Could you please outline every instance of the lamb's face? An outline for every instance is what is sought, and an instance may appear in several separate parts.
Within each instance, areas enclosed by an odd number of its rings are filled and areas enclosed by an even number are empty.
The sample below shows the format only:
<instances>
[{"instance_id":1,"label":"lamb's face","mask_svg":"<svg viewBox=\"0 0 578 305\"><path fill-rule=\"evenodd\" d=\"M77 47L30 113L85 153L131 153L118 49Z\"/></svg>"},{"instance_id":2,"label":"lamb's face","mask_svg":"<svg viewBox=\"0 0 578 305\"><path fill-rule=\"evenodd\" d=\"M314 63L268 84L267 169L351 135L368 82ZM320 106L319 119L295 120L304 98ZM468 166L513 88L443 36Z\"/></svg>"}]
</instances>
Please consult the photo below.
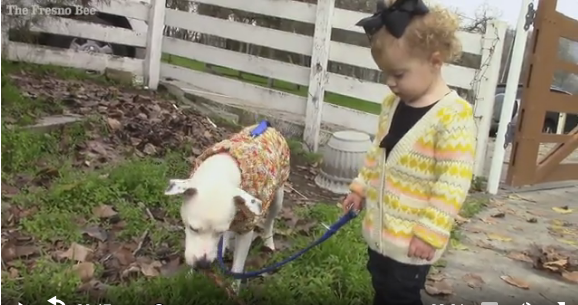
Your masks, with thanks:
<instances>
[{"instance_id":1,"label":"lamb's face","mask_svg":"<svg viewBox=\"0 0 578 305\"><path fill-rule=\"evenodd\" d=\"M193 187L188 180L171 180L165 194L169 195L184 194L184 201L181 207L181 217L185 230L185 260L188 265L195 268L207 268L216 259L219 241L225 232L229 229L239 206L243 206L252 213L258 215L262 214L262 202L240 189L232 186L215 185Z\"/></svg>"}]
</instances>

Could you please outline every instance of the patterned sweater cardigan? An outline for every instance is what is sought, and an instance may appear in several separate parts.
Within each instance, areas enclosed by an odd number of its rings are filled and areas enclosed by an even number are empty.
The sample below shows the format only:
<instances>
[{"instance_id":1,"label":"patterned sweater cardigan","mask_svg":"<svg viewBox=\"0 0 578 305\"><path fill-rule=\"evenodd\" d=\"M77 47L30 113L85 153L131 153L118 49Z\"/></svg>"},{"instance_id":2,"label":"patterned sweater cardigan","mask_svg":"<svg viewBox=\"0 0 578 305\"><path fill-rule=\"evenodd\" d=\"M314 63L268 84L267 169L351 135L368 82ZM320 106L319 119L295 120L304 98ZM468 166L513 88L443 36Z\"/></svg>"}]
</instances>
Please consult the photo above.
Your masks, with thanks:
<instances>
[{"instance_id":1,"label":"patterned sweater cardigan","mask_svg":"<svg viewBox=\"0 0 578 305\"><path fill-rule=\"evenodd\" d=\"M367 198L362 228L363 235L370 248L384 255L403 263L419 265L424 264L431 264L440 258L447 246L454 220L467 196L471 184L476 144L476 128L470 104L452 92L432 107L396 145L387 157L378 142L388 133L392 116L399 102L398 98L393 95L387 97L382 104L378 129L374 143L367 153L363 167L358 176L351 185L349 189ZM429 261L407 257L410 240L414 235L438 249L433 260Z\"/></svg>"}]
</instances>

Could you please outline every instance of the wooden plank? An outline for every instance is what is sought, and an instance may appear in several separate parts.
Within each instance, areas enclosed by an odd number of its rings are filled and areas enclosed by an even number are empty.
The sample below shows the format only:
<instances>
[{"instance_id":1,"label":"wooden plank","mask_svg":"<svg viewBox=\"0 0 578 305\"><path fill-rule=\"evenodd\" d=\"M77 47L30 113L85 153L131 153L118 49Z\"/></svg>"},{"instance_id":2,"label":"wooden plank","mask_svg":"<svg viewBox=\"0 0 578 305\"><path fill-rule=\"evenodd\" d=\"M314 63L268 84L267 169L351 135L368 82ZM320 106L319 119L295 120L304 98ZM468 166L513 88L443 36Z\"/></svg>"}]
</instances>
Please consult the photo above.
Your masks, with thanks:
<instances>
[{"instance_id":1,"label":"wooden plank","mask_svg":"<svg viewBox=\"0 0 578 305\"><path fill-rule=\"evenodd\" d=\"M237 80L231 79L163 63L161 66L161 78L171 79L192 84L197 87L205 89L208 91L231 97L238 100L245 100L249 106L263 108L269 110L274 110L296 114L305 116L305 98L295 95L255 85Z\"/></svg>"},{"instance_id":2,"label":"wooden plank","mask_svg":"<svg viewBox=\"0 0 578 305\"><path fill-rule=\"evenodd\" d=\"M577 77L578 75L578 64L573 62L558 60L555 68L558 71L563 71L568 73L575 74Z\"/></svg>"},{"instance_id":3,"label":"wooden plank","mask_svg":"<svg viewBox=\"0 0 578 305\"><path fill-rule=\"evenodd\" d=\"M316 5L311 3L301 2L289 0L277 0L273 1L267 0L253 0L249 1L227 0L197 0L194 2L239 10L264 15L276 17L311 24L315 23Z\"/></svg>"},{"instance_id":4,"label":"wooden plank","mask_svg":"<svg viewBox=\"0 0 578 305\"><path fill-rule=\"evenodd\" d=\"M311 36L302 35L283 31L260 27L244 23L210 17L171 9L166 9L165 26L171 26L230 39L246 42L252 44L264 46L276 49L310 56L312 52L313 40Z\"/></svg>"},{"instance_id":5,"label":"wooden plank","mask_svg":"<svg viewBox=\"0 0 578 305\"><path fill-rule=\"evenodd\" d=\"M283 31L260 27L238 22L205 16L171 9L167 9L165 25L167 25L240 41L272 48L311 56L313 37ZM331 42L330 60L371 69L378 69L370 54L370 49L338 42ZM476 72L474 69L453 65L443 67L442 73L450 85L461 88L470 89Z\"/></svg>"},{"instance_id":6,"label":"wooden plank","mask_svg":"<svg viewBox=\"0 0 578 305\"><path fill-rule=\"evenodd\" d=\"M325 85L327 81L327 69L329 62L329 51L331 44L331 21L335 4L335 0L327 0L323 1L319 1L317 5L315 28L313 39L313 47L307 96L305 119L304 140L312 152L318 152L321 128L322 112L324 103L325 89Z\"/></svg>"},{"instance_id":7,"label":"wooden plank","mask_svg":"<svg viewBox=\"0 0 578 305\"><path fill-rule=\"evenodd\" d=\"M277 79L304 86L308 86L309 80L309 68L279 61L224 49L169 37L163 37L163 49L165 53L171 54L237 70L256 74L264 77ZM390 93L390 89L386 86L382 84L364 81L351 77L333 73L328 73L328 78L326 86L326 91L332 92L380 104L383 97Z\"/></svg>"},{"instance_id":8,"label":"wooden plank","mask_svg":"<svg viewBox=\"0 0 578 305\"><path fill-rule=\"evenodd\" d=\"M200 0L196 2L205 4L234 9L291 20L300 22L313 24L315 20L316 5L314 4L289 0L277 0L273 1L267 0L254 0L248 1L226 0ZM370 15L366 13L336 8L335 7L332 19L332 27L340 29L359 33L363 33L362 28L354 25L363 18ZM482 48L482 35L459 31L457 35L462 43L464 52L475 54L481 54Z\"/></svg>"},{"instance_id":9,"label":"wooden plank","mask_svg":"<svg viewBox=\"0 0 578 305\"><path fill-rule=\"evenodd\" d=\"M330 56L330 60L355 66L371 69L378 70L378 68L371 55L369 48L352 45L338 42L332 42ZM449 85L456 87L468 89L472 88L472 83L476 74L476 69L453 65L447 65L442 68L442 73L444 78Z\"/></svg>"},{"instance_id":10,"label":"wooden plank","mask_svg":"<svg viewBox=\"0 0 578 305\"><path fill-rule=\"evenodd\" d=\"M561 143L566 141L570 139L570 135L564 134L542 134L537 136L537 141L541 143Z\"/></svg>"},{"instance_id":11,"label":"wooden plank","mask_svg":"<svg viewBox=\"0 0 578 305\"><path fill-rule=\"evenodd\" d=\"M67 49L63 49L53 48L16 42L9 42L7 53L7 59L15 61L20 61L38 64L49 64L95 71L103 71L107 68L115 69L129 72L139 76L143 76L143 60L116 56L99 53L93 53L83 52Z\"/></svg>"},{"instance_id":12,"label":"wooden plank","mask_svg":"<svg viewBox=\"0 0 578 305\"><path fill-rule=\"evenodd\" d=\"M545 100L549 101L544 107L546 111L564 113L578 113L578 95L571 95L562 93L554 92L549 92L545 94L547 97Z\"/></svg>"},{"instance_id":13,"label":"wooden plank","mask_svg":"<svg viewBox=\"0 0 578 305\"><path fill-rule=\"evenodd\" d=\"M234 104L242 103L242 105L287 113L295 114L304 118L306 98L255 85L235 80L192 70L168 64L161 64L161 78L171 80L175 80L180 83L187 83L206 90L206 95L216 95L220 98L228 98L235 100ZM323 107L322 116L322 122L368 133L374 135L377 124L377 116L365 112L325 103ZM188 88L182 84L182 89L194 93L199 93L194 89Z\"/></svg>"},{"instance_id":14,"label":"wooden plank","mask_svg":"<svg viewBox=\"0 0 578 305\"><path fill-rule=\"evenodd\" d=\"M573 180L578 180L578 164L560 164L556 166L553 170L549 172L542 179L534 181L536 183L544 183L564 181Z\"/></svg>"},{"instance_id":15,"label":"wooden plank","mask_svg":"<svg viewBox=\"0 0 578 305\"><path fill-rule=\"evenodd\" d=\"M333 17L333 27L349 31L360 33L364 33L363 28L355 25L361 19L371 15L368 13L354 11L336 8ZM459 31L457 34L459 40L461 41L464 52L473 54L480 55L482 51L482 34L477 34Z\"/></svg>"},{"instance_id":16,"label":"wooden plank","mask_svg":"<svg viewBox=\"0 0 578 305\"><path fill-rule=\"evenodd\" d=\"M322 122L344 127L348 129L364 132L371 135L375 135L377 128L378 116L373 114L332 104L325 103L323 107Z\"/></svg>"},{"instance_id":17,"label":"wooden plank","mask_svg":"<svg viewBox=\"0 0 578 305\"><path fill-rule=\"evenodd\" d=\"M273 78L304 86L307 86L309 81L309 68L253 55L233 51L220 48L182 40L165 36L163 39L163 49L165 53L171 54L192 59L211 64L260 75L269 78Z\"/></svg>"},{"instance_id":18,"label":"wooden plank","mask_svg":"<svg viewBox=\"0 0 578 305\"><path fill-rule=\"evenodd\" d=\"M561 36L574 41L578 41L578 20L572 18L563 14L556 12L557 16L556 17L556 25L559 31Z\"/></svg>"},{"instance_id":19,"label":"wooden plank","mask_svg":"<svg viewBox=\"0 0 578 305\"><path fill-rule=\"evenodd\" d=\"M137 32L127 29L111 26L88 22L65 18L47 16L41 23L31 26L30 30L34 32L41 32L82 38L101 41L110 43L128 45L138 47L146 47L146 34Z\"/></svg>"},{"instance_id":20,"label":"wooden plank","mask_svg":"<svg viewBox=\"0 0 578 305\"><path fill-rule=\"evenodd\" d=\"M354 77L333 73L328 73L328 80L326 85L328 91L355 98L379 104L381 103L385 96L391 93L389 87L383 84L358 79Z\"/></svg>"},{"instance_id":21,"label":"wooden plank","mask_svg":"<svg viewBox=\"0 0 578 305\"><path fill-rule=\"evenodd\" d=\"M162 55L162 46L164 25L166 8L165 9L166 0L151 0L151 11L148 22L147 44L144 65L144 70L145 82L150 90L156 90L159 83L160 73L160 67Z\"/></svg>"},{"instance_id":22,"label":"wooden plank","mask_svg":"<svg viewBox=\"0 0 578 305\"><path fill-rule=\"evenodd\" d=\"M91 6L102 12L125 17L144 21L148 20L148 16L150 7L149 3L143 1L131 0L109 0L105 1L92 1Z\"/></svg>"}]
</instances>

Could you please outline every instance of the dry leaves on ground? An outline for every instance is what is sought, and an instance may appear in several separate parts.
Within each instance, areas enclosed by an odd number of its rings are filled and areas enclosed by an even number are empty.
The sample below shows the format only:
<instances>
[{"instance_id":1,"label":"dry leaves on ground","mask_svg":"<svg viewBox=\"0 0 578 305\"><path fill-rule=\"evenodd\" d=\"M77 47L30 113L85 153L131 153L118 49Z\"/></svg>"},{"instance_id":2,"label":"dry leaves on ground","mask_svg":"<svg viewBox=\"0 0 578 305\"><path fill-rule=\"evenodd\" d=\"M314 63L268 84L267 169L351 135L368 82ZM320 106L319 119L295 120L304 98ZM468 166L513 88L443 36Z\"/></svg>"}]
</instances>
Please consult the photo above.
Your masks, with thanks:
<instances>
[{"instance_id":1,"label":"dry leaves on ground","mask_svg":"<svg viewBox=\"0 0 578 305\"><path fill-rule=\"evenodd\" d=\"M567 206L562 206L564 207L554 207L551 209L558 213L563 214L569 214L573 212L574 211Z\"/></svg>"},{"instance_id":2,"label":"dry leaves on ground","mask_svg":"<svg viewBox=\"0 0 578 305\"><path fill-rule=\"evenodd\" d=\"M18 75L11 75L12 80L30 99L42 99L59 100L63 102L63 114L77 114L83 116L100 117L96 120L87 120L85 128L86 139L84 143L74 143L75 157L74 166L89 170L122 161L125 156L138 157L148 156L161 157L166 153L185 147L191 147L190 162L211 145L226 138L234 132L232 128L218 127L204 116L193 111L182 111L173 103L147 91L122 90L113 86L103 86L95 83L46 77L38 77L24 72ZM101 222L92 224L88 219L74 220L84 237L83 243L68 244L57 240L54 245L37 245L33 238L8 234L4 241L5 228L18 228L20 219L39 210L11 207L10 218L3 218L2 258L10 277L17 277L22 267L19 260L29 260L31 266L40 253L46 253L57 261L74 263L71 270L83 280L80 290L92 295L103 296L110 285L138 277L170 276L182 270L183 260L179 251L182 246L168 242L154 244L145 242L146 236L130 241L120 241L115 237L127 226L123 216L111 203L93 208L92 216ZM288 196L287 202L331 202L339 197L327 191L319 189L313 181L318 169L299 159L292 156L292 166ZM287 204L279 219L289 230L275 239L277 250L284 250L290 246L296 235L311 235L314 228L318 225L317 221L296 215ZM35 176L24 177L13 184L2 185L2 199L10 199L21 190L36 184L48 187L47 181L58 175L58 169L42 166ZM181 220L163 216L163 211L156 211L151 208L152 220L162 227L179 227ZM248 258L247 269L260 269L271 256L271 252L261 252ZM63 150L72 148L71 137L62 136L60 146ZM74 182L62 189L77 187Z\"/></svg>"},{"instance_id":3,"label":"dry leaves on ground","mask_svg":"<svg viewBox=\"0 0 578 305\"><path fill-rule=\"evenodd\" d=\"M488 239L493 240L505 242L509 242L513 240L512 239L511 237L503 236L498 234L490 233L491 234L487 234Z\"/></svg>"},{"instance_id":4,"label":"dry leaves on ground","mask_svg":"<svg viewBox=\"0 0 578 305\"><path fill-rule=\"evenodd\" d=\"M561 275L562 278L572 282L577 282L578 262L578 250L570 251L554 246L542 246L534 245L529 253L533 260L533 267L539 270L546 270L553 273Z\"/></svg>"},{"instance_id":5,"label":"dry leaves on ground","mask_svg":"<svg viewBox=\"0 0 578 305\"><path fill-rule=\"evenodd\" d=\"M514 277L506 275L504 275L500 277L502 280L511 285L522 289L529 289L530 287L529 283L519 278Z\"/></svg>"},{"instance_id":6,"label":"dry leaves on ground","mask_svg":"<svg viewBox=\"0 0 578 305\"><path fill-rule=\"evenodd\" d=\"M485 283L481 276L480 276L476 274L469 273L465 275L462 278L467 285L472 288L481 288L484 283Z\"/></svg>"},{"instance_id":7,"label":"dry leaves on ground","mask_svg":"<svg viewBox=\"0 0 578 305\"><path fill-rule=\"evenodd\" d=\"M527 253L523 252L512 251L507 254L507 257L514 260L531 263L533 262L533 260Z\"/></svg>"},{"instance_id":8,"label":"dry leaves on ground","mask_svg":"<svg viewBox=\"0 0 578 305\"><path fill-rule=\"evenodd\" d=\"M453 290L451 286L446 279L446 274L441 273L440 269L434 268L433 266L426 278L425 290L429 295L436 296L442 296L449 295L453 294Z\"/></svg>"}]
</instances>

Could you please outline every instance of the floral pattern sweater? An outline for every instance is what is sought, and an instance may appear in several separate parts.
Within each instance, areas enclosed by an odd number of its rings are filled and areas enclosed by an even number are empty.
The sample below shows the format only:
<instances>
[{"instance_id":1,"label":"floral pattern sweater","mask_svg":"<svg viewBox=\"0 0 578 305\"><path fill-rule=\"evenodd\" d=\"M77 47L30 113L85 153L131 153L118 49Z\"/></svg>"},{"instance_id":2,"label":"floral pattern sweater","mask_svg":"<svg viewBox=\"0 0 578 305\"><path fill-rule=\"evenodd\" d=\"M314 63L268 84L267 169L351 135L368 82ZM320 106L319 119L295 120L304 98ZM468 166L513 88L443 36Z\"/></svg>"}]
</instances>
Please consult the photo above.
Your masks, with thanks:
<instances>
[{"instance_id":1,"label":"floral pattern sweater","mask_svg":"<svg viewBox=\"0 0 578 305\"><path fill-rule=\"evenodd\" d=\"M366 200L365 211L362 228L363 235L370 248L399 262L418 265L431 264L439 259L447 246L454 220L467 196L472 181L476 138L476 128L471 105L453 91L437 103L404 136L387 156L379 144L381 140L388 132L393 114L400 101L395 95L387 96L382 105L378 129L373 145L366 154L364 165L359 174L349 187L352 191L364 196ZM413 236L417 236L437 249L434 259L430 261L407 257L410 240Z\"/></svg>"},{"instance_id":2,"label":"floral pattern sweater","mask_svg":"<svg viewBox=\"0 0 578 305\"><path fill-rule=\"evenodd\" d=\"M263 216L266 215L275 193L288 179L290 171L290 152L288 144L280 132L269 126L262 134L252 138L250 133L258 125L254 125L245 128L230 138L220 142L208 149L195 159L194 172L203 161L212 155L228 152L237 162L241 171L241 189L262 201ZM230 230L238 233L244 233L252 230L263 217L258 217L239 206Z\"/></svg>"}]
</instances>

